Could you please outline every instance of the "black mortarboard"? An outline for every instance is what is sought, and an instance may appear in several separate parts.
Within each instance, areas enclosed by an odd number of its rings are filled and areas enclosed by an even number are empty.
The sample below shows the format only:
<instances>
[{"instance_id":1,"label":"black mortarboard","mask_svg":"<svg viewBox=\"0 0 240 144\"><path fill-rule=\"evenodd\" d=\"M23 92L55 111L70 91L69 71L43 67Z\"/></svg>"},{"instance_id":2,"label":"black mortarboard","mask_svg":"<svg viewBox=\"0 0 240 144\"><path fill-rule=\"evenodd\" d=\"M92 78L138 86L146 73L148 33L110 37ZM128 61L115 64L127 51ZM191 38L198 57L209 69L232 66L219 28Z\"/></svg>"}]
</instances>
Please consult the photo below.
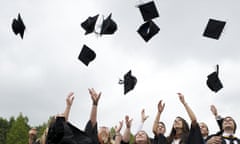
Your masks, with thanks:
<instances>
[{"instance_id":1,"label":"black mortarboard","mask_svg":"<svg viewBox=\"0 0 240 144\"><path fill-rule=\"evenodd\" d=\"M86 31L85 34L85 35L90 33L94 31L95 26L97 19L99 15L99 14L93 17L88 17L85 21L81 23L82 28Z\"/></svg>"},{"instance_id":2,"label":"black mortarboard","mask_svg":"<svg viewBox=\"0 0 240 144\"><path fill-rule=\"evenodd\" d=\"M19 33L22 39L23 39L25 28L25 26L21 17L19 13L18 15L18 16L17 20L16 18L13 19L12 24L12 29L16 36L18 33Z\"/></svg>"},{"instance_id":3,"label":"black mortarboard","mask_svg":"<svg viewBox=\"0 0 240 144\"><path fill-rule=\"evenodd\" d=\"M124 75L124 80L120 80L119 83L120 84L124 84L124 94L126 94L130 91L133 90L137 82L137 78L134 76L132 76L131 71L131 70Z\"/></svg>"},{"instance_id":4,"label":"black mortarboard","mask_svg":"<svg viewBox=\"0 0 240 144\"><path fill-rule=\"evenodd\" d=\"M217 66L217 70L216 71L212 73L207 76L208 80L207 78L207 85L212 91L217 92L222 88L223 88L223 86L218 76L219 67L217 64L216 68Z\"/></svg>"},{"instance_id":5,"label":"black mortarboard","mask_svg":"<svg viewBox=\"0 0 240 144\"><path fill-rule=\"evenodd\" d=\"M139 5L139 8L142 16L145 22L146 21L147 21L157 17L159 17L159 15L156 7L154 1L152 1Z\"/></svg>"},{"instance_id":6,"label":"black mortarboard","mask_svg":"<svg viewBox=\"0 0 240 144\"><path fill-rule=\"evenodd\" d=\"M85 45L83 45L82 49L78 57L79 60L83 62L87 67L89 63L95 59L96 55L96 53L91 49L87 46Z\"/></svg>"},{"instance_id":7,"label":"black mortarboard","mask_svg":"<svg viewBox=\"0 0 240 144\"><path fill-rule=\"evenodd\" d=\"M158 33L160 29L154 22L150 20L151 21L148 21L141 25L137 31L140 35L146 42L150 40L154 35Z\"/></svg>"},{"instance_id":8,"label":"black mortarboard","mask_svg":"<svg viewBox=\"0 0 240 144\"><path fill-rule=\"evenodd\" d=\"M113 14L111 14L104 20L103 21L100 34L113 34L117 29L117 24L111 19L111 15Z\"/></svg>"},{"instance_id":9,"label":"black mortarboard","mask_svg":"<svg viewBox=\"0 0 240 144\"><path fill-rule=\"evenodd\" d=\"M215 39L219 39L224 27L226 23L227 22L213 19L209 19L209 20L206 27L204 32L203 35L204 36Z\"/></svg>"}]
</instances>

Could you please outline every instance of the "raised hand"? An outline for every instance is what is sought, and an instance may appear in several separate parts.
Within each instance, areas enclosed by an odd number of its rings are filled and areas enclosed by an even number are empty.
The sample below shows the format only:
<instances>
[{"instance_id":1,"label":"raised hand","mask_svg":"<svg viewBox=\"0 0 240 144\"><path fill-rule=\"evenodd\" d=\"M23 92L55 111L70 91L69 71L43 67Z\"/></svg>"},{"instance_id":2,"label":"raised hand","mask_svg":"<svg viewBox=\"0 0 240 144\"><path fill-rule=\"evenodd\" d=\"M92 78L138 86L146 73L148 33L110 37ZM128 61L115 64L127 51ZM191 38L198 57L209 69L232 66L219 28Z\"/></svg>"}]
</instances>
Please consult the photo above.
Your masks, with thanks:
<instances>
[{"instance_id":1,"label":"raised hand","mask_svg":"<svg viewBox=\"0 0 240 144\"><path fill-rule=\"evenodd\" d=\"M186 104L184 97L185 96L181 93L177 93L182 104Z\"/></svg>"},{"instance_id":2,"label":"raised hand","mask_svg":"<svg viewBox=\"0 0 240 144\"><path fill-rule=\"evenodd\" d=\"M144 123L146 121L149 116L147 115L146 117L145 113L145 109L142 109L141 114L141 121Z\"/></svg>"},{"instance_id":3,"label":"raised hand","mask_svg":"<svg viewBox=\"0 0 240 144\"><path fill-rule=\"evenodd\" d=\"M130 119L128 115L126 115L125 118L125 123L127 128L131 128L132 120L134 119Z\"/></svg>"},{"instance_id":4,"label":"raised hand","mask_svg":"<svg viewBox=\"0 0 240 144\"><path fill-rule=\"evenodd\" d=\"M218 115L217 108L216 109L215 105L211 105L210 108L210 109L214 116L217 116Z\"/></svg>"},{"instance_id":5,"label":"raised hand","mask_svg":"<svg viewBox=\"0 0 240 144\"><path fill-rule=\"evenodd\" d=\"M158 108L157 106L158 110L158 112L162 113L163 109L164 111L165 104L164 102L163 104L161 99L158 104Z\"/></svg>"},{"instance_id":6,"label":"raised hand","mask_svg":"<svg viewBox=\"0 0 240 144\"><path fill-rule=\"evenodd\" d=\"M120 134L120 132L122 128L123 124L123 120L121 121L119 121L119 125L117 126L116 124L115 128L115 132L118 134Z\"/></svg>"},{"instance_id":7,"label":"raised hand","mask_svg":"<svg viewBox=\"0 0 240 144\"><path fill-rule=\"evenodd\" d=\"M91 98L94 106L95 104L97 107L98 103L98 102L101 96L101 92L99 93L98 93L92 88L90 89L88 89L91 96Z\"/></svg>"},{"instance_id":8,"label":"raised hand","mask_svg":"<svg viewBox=\"0 0 240 144\"><path fill-rule=\"evenodd\" d=\"M66 100L66 102L67 106L71 106L73 103L74 97L74 93L72 92L70 92L67 97Z\"/></svg>"}]
</instances>

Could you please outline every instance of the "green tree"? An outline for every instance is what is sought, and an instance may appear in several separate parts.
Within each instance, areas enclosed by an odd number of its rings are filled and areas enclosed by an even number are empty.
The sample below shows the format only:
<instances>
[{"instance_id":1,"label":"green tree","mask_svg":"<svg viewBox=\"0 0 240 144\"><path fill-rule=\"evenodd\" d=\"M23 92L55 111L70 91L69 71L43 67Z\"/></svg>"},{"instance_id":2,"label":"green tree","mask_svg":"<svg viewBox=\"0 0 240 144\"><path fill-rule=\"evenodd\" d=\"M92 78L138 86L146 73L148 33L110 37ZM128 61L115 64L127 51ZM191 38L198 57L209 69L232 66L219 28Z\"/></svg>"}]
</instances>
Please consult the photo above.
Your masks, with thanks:
<instances>
[{"instance_id":1,"label":"green tree","mask_svg":"<svg viewBox=\"0 0 240 144\"><path fill-rule=\"evenodd\" d=\"M6 136L9 129L9 122L7 120L0 117L0 144L6 144Z\"/></svg>"},{"instance_id":2,"label":"green tree","mask_svg":"<svg viewBox=\"0 0 240 144\"><path fill-rule=\"evenodd\" d=\"M16 120L12 120L11 122L11 126L7 134L6 140L6 144L27 144L28 142L28 131L30 127L29 128L28 122L28 118L23 116L21 112L18 117L17 116Z\"/></svg>"}]
</instances>

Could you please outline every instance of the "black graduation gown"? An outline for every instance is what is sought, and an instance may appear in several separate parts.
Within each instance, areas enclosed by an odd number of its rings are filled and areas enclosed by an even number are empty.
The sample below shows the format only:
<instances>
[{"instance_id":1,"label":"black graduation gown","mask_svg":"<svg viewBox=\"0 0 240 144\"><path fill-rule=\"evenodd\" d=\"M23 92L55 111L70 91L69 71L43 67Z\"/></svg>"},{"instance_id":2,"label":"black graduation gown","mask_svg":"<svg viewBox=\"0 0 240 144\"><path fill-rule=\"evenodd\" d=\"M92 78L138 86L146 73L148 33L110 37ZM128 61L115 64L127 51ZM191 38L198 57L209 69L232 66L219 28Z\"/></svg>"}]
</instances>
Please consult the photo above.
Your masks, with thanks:
<instances>
[{"instance_id":1,"label":"black graduation gown","mask_svg":"<svg viewBox=\"0 0 240 144\"><path fill-rule=\"evenodd\" d=\"M50 127L48 133L47 140L47 144L95 144L87 134L71 124L72 123L66 122L65 123L65 119L61 117L59 119L59 116L56 120L56 122L51 126Z\"/></svg>"}]
</instances>

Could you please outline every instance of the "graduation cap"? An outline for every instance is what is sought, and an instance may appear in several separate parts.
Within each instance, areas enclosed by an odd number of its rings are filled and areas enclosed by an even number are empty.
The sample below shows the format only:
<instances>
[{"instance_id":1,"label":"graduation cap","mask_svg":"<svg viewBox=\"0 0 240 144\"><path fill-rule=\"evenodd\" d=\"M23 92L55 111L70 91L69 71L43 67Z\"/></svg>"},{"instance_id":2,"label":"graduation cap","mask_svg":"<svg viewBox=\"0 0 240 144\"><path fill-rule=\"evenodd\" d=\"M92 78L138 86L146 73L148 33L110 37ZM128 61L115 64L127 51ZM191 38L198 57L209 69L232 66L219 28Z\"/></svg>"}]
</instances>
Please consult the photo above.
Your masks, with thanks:
<instances>
[{"instance_id":1,"label":"graduation cap","mask_svg":"<svg viewBox=\"0 0 240 144\"><path fill-rule=\"evenodd\" d=\"M207 78L207 85L212 91L217 92L221 89L223 88L223 86L218 76L219 67L220 66L216 65L217 70L216 71L212 73L207 76L208 80Z\"/></svg>"},{"instance_id":2,"label":"graduation cap","mask_svg":"<svg viewBox=\"0 0 240 144\"><path fill-rule=\"evenodd\" d=\"M156 7L154 1L149 1L151 2L144 3L138 6L142 16L145 22L146 21L147 21L157 17L159 17L159 15Z\"/></svg>"},{"instance_id":3,"label":"graduation cap","mask_svg":"<svg viewBox=\"0 0 240 144\"><path fill-rule=\"evenodd\" d=\"M16 18L13 19L12 24L12 29L15 34L15 35L20 34L21 38L23 39L25 28L25 26L22 19L20 15L20 14L19 12L17 20Z\"/></svg>"},{"instance_id":4,"label":"graduation cap","mask_svg":"<svg viewBox=\"0 0 240 144\"><path fill-rule=\"evenodd\" d=\"M137 78L134 76L132 76L131 71L131 70L124 75L124 80L119 79L121 80L119 80L119 84L124 84L124 94L126 94L130 91L133 90L137 82Z\"/></svg>"},{"instance_id":5,"label":"graduation cap","mask_svg":"<svg viewBox=\"0 0 240 144\"><path fill-rule=\"evenodd\" d=\"M92 17L88 17L85 21L81 23L82 28L86 31L85 34L86 35L94 31L95 25L99 15L98 13L97 15Z\"/></svg>"},{"instance_id":6,"label":"graduation cap","mask_svg":"<svg viewBox=\"0 0 240 144\"><path fill-rule=\"evenodd\" d=\"M203 36L215 39L219 39L224 27L226 23L227 22L213 19L209 19L209 20L206 27L204 32L203 35Z\"/></svg>"},{"instance_id":7,"label":"graduation cap","mask_svg":"<svg viewBox=\"0 0 240 144\"><path fill-rule=\"evenodd\" d=\"M96 55L96 53L94 51L84 44L80 53L78 57L79 60L83 62L87 67L89 63L95 59Z\"/></svg>"},{"instance_id":8,"label":"graduation cap","mask_svg":"<svg viewBox=\"0 0 240 144\"><path fill-rule=\"evenodd\" d=\"M155 35L159 32L160 28L152 21L150 20L141 25L137 31L142 38L147 42Z\"/></svg>"},{"instance_id":9,"label":"graduation cap","mask_svg":"<svg viewBox=\"0 0 240 144\"><path fill-rule=\"evenodd\" d=\"M100 34L113 34L117 29L117 25L111 18L112 14L111 14L104 20L103 21Z\"/></svg>"}]
</instances>

